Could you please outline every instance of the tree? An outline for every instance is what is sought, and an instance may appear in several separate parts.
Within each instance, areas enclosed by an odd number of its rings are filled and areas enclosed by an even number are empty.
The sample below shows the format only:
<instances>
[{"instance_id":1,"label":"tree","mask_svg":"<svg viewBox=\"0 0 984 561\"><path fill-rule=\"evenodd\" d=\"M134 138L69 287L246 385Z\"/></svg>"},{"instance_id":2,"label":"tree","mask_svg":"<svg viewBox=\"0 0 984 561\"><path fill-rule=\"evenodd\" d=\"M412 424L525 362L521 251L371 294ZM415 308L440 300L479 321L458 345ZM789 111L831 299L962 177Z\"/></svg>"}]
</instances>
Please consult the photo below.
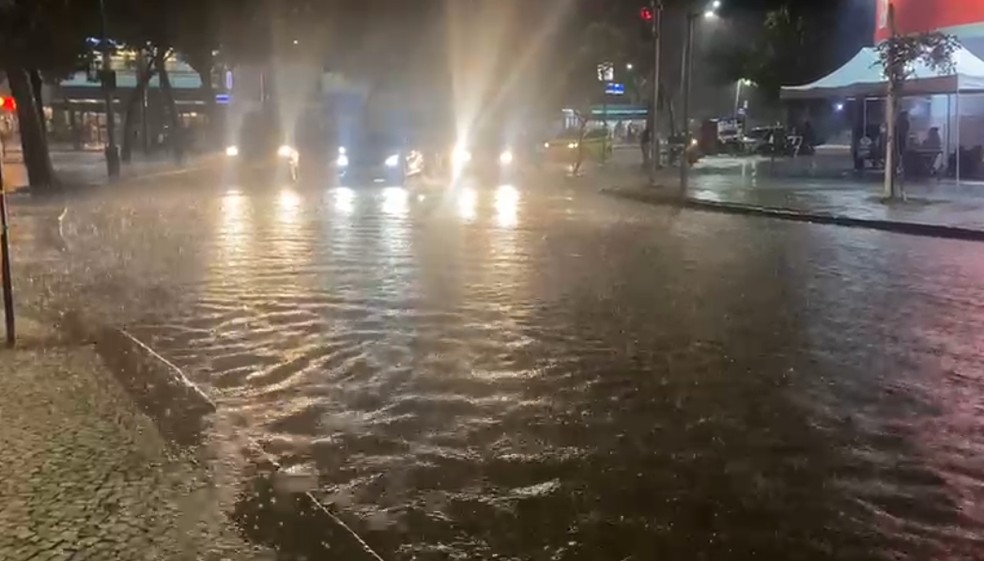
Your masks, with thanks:
<instances>
[{"instance_id":1,"label":"tree","mask_svg":"<svg viewBox=\"0 0 984 561\"><path fill-rule=\"evenodd\" d=\"M871 31L864 25L871 20L866 3L853 0L829 0L810 2L799 2L792 0L774 0L766 2L768 9L745 11L736 9L727 15L728 27L722 32L714 34L709 60L719 82L732 86L744 78L756 82L758 94L768 101L778 102L782 86L797 85L811 82L823 76L836 68L870 41Z\"/></svg>"},{"instance_id":2,"label":"tree","mask_svg":"<svg viewBox=\"0 0 984 561\"><path fill-rule=\"evenodd\" d=\"M591 106L604 99L604 83L599 80L600 64L611 64L615 69L624 68L626 58L627 44L626 38L619 28L604 22L593 22L584 28L570 65L566 89L569 103L572 107L578 120L577 146L572 171L576 176L583 164L584 154L584 140L591 117Z\"/></svg>"},{"instance_id":3,"label":"tree","mask_svg":"<svg viewBox=\"0 0 984 561\"><path fill-rule=\"evenodd\" d=\"M891 37L876 47L888 82L888 87L886 104L887 140L885 172L884 197L891 199L904 196L900 183L895 180L899 169L897 133L900 100L904 93L905 82L913 74L915 64L920 63L941 74L953 73L954 67L953 56L959 45L956 39L952 36L937 32L931 32L909 35L897 35L895 25L894 6L890 4L888 15Z\"/></svg>"},{"instance_id":4,"label":"tree","mask_svg":"<svg viewBox=\"0 0 984 561\"><path fill-rule=\"evenodd\" d=\"M84 65L88 49L86 38L94 35L99 26L93 15L98 13L98 6L91 0L68 2L61 0L0 0L0 66L5 72L18 108L18 117L25 163L32 188L42 190L57 187L57 180L52 166L45 132L40 85L42 75L57 76L64 75Z\"/></svg>"},{"instance_id":5,"label":"tree","mask_svg":"<svg viewBox=\"0 0 984 561\"><path fill-rule=\"evenodd\" d=\"M182 160L184 149L179 114L166 62L175 54L193 67L200 76L209 120L214 119L212 81L215 55L220 45L220 30L217 24L219 10L242 11L249 0L236 3L231 0L143 0L136 2L125 0L107 0L113 37L139 54L135 67L137 74L137 85L124 102L123 160L128 160L132 151L133 129L138 104L155 73L159 78L160 90L165 102L165 112L172 133L169 137L171 148L177 160Z\"/></svg>"}]
</instances>

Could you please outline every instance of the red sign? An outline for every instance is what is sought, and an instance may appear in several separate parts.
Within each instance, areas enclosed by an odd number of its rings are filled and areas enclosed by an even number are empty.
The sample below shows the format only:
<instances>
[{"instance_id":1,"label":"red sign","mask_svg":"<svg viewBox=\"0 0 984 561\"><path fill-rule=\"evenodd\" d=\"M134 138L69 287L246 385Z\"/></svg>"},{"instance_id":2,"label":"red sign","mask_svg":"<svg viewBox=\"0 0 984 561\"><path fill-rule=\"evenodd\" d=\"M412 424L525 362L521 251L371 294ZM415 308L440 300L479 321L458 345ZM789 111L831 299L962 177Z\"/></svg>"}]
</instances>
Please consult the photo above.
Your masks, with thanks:
<instances>
[{"instance_id":1,"label":"red sign","mask_svg":"<svg viewBox=\"0 0 984 561\"><path fill-rule=\"evenodd\" d=\"M898 33L907 34L949 29L964 26L979 26L979 29L968 28L973 35L984 35L984 0L877 0L875 35L876 42L886 39L890 34L888 19L888 7L890 2L895 8L895 22Z\"/></svg>"}]
</instances>

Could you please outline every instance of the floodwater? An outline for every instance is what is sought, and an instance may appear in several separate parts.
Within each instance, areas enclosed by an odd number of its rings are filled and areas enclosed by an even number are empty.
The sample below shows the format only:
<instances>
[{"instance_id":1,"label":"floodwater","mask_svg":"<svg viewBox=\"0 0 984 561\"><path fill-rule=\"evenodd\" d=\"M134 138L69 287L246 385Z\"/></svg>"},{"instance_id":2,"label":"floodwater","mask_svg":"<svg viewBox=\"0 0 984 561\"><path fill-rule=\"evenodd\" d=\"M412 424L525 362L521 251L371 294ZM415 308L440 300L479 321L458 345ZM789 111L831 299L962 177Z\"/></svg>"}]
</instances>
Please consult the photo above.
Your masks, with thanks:
<instances>
[{"instance_id":1,"label":"floodwater","mask_svg":"<svg viewBox=\"0 0 984 561\"><path fill-rule=\"evenodd\" d=\"M386 559L652 560L663 559L978 559L984 556L984 339L984 245L660 208L606 198L589 186L541 178L508 185L351 189L280 186L171 185L73 200L59 236L51 207L15 203L18 280L24 305L50 313L70 305L129 327L201 383L244 432L297 473L316 474L316 498L332 506Z\"/></svg>"}]
</instances>

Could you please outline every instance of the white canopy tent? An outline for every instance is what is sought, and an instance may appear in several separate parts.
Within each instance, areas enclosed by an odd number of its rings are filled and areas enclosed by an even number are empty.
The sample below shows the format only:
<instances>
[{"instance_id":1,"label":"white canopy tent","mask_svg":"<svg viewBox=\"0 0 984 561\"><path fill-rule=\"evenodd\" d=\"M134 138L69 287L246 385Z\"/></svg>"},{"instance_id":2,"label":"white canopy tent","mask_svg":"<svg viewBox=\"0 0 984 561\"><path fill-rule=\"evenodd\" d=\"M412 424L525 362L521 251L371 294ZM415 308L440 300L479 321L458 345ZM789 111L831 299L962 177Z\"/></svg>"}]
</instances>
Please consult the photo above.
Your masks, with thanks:
<instances>
[{"instance_id":1,"label":"white canopy tent","mask_svg":"<svg viewBox=\"0 0 984 561\"><path fill-rule=\"evenodd\" d=\"M885 97L887 93L887 81L877 50L871 46L862 49L849 61L836 71L821 79L806 85L781 87L781 98L785 100L808 99L853 98L864 100L865 114L868 99ZM984 61L966 48L959 47L953 57L954 67L952 72L942 74L922 63L917 64L904 86L903 96L947 95L955 99L957 148L956 153L956 180L960 182L960 94L984 94ZM946 144L949 150L949 137Z\"/></svg>"},{"instance_id":2,"label":"white canopy tent","mask_svg":"<svg viewBox=\"0 0 984 561\"><path fill-rule=\"evenodd\" d=\"M877 52L872 46L863 49L842 67L825 77L807 85L782 87L781 94L782 99L817 99L847 97L884 97L887 91L887 81ZM917 65L905 85L905 95L924 95L984 92L984 61L965 48L961 47L954 53L954 73L942 75L922 63Z\"/></svg>"}]
</instances>

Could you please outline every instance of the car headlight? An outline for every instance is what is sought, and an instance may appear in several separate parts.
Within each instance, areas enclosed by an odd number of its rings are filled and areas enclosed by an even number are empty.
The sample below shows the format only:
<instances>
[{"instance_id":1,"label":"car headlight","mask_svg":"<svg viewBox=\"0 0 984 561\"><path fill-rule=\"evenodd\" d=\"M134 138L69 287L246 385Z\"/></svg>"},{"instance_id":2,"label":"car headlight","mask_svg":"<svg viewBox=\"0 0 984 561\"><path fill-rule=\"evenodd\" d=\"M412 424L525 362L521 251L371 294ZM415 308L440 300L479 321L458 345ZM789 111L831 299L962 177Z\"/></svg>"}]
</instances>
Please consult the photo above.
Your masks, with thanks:
<instances>
[{"instance_id":1,"label":"car headlight","mask_svg":"<svg viewBox=\"0 0 984 561\"><path fill-rule=\"evenodd\" d=\"M398 166L400 162L400 158L398 154L395 154L388 157L384 162L387 167L394 168Z\"/></svg>"},{"instance_id":2,"label":"car headlight","mask_svg":"<svg viewBox=\"0 0 984 561\"><path fill-rule=\"evenodd\" d=\"M471 161L472 157L471 153L466 149L460 146L455 148L452 154L452 161L455 166L460 167L466 164Z\"/></svg>"},{"instance_id":3,"label":"car headlight","mask_svg":"<svg viewBox=\"0 0 984 561\"><path fill-rule=\"evenodd\" d=\"M231 157L237 157L239 154L239 150L238 146L233 145L226 147L225 152L226 156Z\"/></svg>"},{"instance_id":4,"label":"car headlight","mask_svg":"<svg viewBox=\"0 0 984 561\"><path fill-rule=\"evenodd\" d=\"M573 149L578 148L579 144L576 142L572 142L568 144L568 148L571 149Z\"/></svg>"},{"instance_id":5,"label":"car headlight","mask_svg":"<svg viewBox=\"0 0 984 561\"><path fill-rule=\"evenodd\" d=\"M507 149L501 153L499 158L500 164L507 166L513 163L514 159L514 155L513 155L512 151Z\"/></svg>"},{"instance_id":6,"label":"car headlight","mask_svg":"<svg viewBox=\"0 0 984 561\"><path fill-rule=\"evenodd\" d=\"M550 148L550 144L549 142L545 142L543 145L543 147L548 149Z\"/></svg>"},{"instance_id":7,"label":"car headlight","mask_svg":"<svg viewBox=\"0 0 984 561\"><path fill-rule=\"evenodd\" d=\"M336 161L337 167L347 167L349 164L349 160L348 156L344 153L340 153Z\"/></svg>"}]
</instances>

